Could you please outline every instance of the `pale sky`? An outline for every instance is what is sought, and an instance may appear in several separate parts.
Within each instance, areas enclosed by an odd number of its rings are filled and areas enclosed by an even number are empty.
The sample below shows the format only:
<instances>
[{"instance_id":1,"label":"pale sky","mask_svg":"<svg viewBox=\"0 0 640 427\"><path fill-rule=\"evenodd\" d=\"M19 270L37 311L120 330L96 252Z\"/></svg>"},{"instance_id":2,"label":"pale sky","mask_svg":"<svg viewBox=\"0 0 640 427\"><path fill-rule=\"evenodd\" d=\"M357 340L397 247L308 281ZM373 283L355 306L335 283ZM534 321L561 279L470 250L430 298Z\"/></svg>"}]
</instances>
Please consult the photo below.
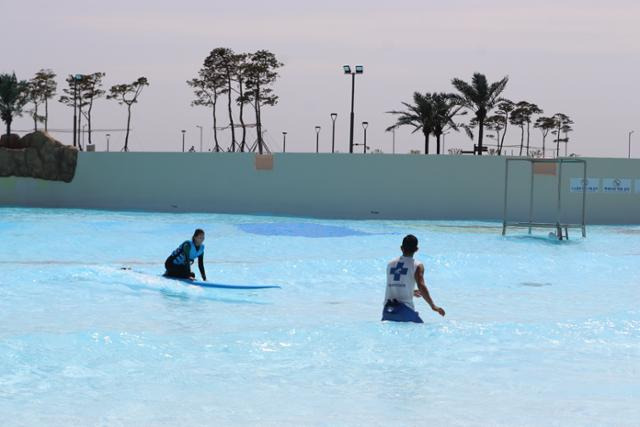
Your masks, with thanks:
<instances>
[{"instance_id":1,"label":"pale sky","mask_svg":"<svg viewBox=\"0 0 640 427\"><path fill-rule=\"evenodd\" d=\"M187 145L199 146L199 125L204 125L205 150L213 145L210 109L190 106L192 91L184 82L195 76L210 49L223 46L239 52L269 49L285 64L275 88L281 102L263 113L266 141L275 152L281 150L282 131L287 131L287 151L315 151L315 125L322 126L320 138L321 151L331 150L331 112L337 112L336 145L341 152L348 151L350 79L342 74L342 64L363 64L366 72L356 81L356 142L362 141L361 121L369 121L368 140L370 146L391 152L391 134L383 131L394 119L384 111L399 108L401 101L410 101L413 92L452 91L451 77L470 79L474 71L485 73L492 82L508 74L510 81L504 95L514 101L525 100L538 104L547 115L563 111L576 121L568 151L589 156L627 157L627 132L636 129L632 156L640 158L640 3L636 0L573 0L505 1L501 0L399 1L392 2L328 0L313 3L298 1L119 1L0 1L2 51L0 72L15 72L20 79L28 79L41 68L52 68L58 75L59 91L67 74L106 71L105 87L147 76L150 82L133 111L131 151L172 151L181 149L180 129L187 129ZM94 104L94 128L123 128L126 120L126 109L102 98ZM404 128L396 133L396 152L423 148L422 136ZM54 101L50 111L50 128L71 128L72 110ZM470 149L473 143L463 134L447 135L446 146ZM15 120L14 129L29 129L33 122L26 116ZM123 144L124 134L112 132L111 147L119 150ZM519 143L519 131L511 127L506 144ZM105 150L105 135L96 132L97 150ZM222 124L229 122L222 102L218 116ZM231 140L228 131L220 135L225 148ZM56 134L62 142L71 142L71 134ZM534 145L541 144L538 130L532 132Z\"/></svg>"}]
</instances>

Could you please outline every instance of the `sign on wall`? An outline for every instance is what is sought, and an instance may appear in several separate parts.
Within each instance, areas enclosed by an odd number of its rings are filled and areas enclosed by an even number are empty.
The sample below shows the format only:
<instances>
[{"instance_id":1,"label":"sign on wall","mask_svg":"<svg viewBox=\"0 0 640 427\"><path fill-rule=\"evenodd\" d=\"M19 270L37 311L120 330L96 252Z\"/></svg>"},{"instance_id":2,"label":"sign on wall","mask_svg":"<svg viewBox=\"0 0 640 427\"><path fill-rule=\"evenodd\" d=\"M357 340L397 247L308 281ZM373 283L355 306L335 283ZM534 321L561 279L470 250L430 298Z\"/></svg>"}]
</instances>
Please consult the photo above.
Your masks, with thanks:
<instances>
[{"instance_id":1,"label":"sign on wall","mask_svg":"<svg viewBox=\"0 0 640 427\"><path fill-rule=\"evenodd\" d=\"M603 192L608 193L631 193L631 179L619 178L603 178Z\"/></svg>"},{"instance_id":2,"label":"sign on wall","mask_svg":"<svg viewBox=\"0 0 640 427\"><path fill-rule=\"evenodd\" d=\"M600 178L587 178L587 182L586 191L589 192L600 192ZM583 178L571 178L570 183L570 192L583 192L583 185L584 181Z\"/></svg>"}]
</instances>

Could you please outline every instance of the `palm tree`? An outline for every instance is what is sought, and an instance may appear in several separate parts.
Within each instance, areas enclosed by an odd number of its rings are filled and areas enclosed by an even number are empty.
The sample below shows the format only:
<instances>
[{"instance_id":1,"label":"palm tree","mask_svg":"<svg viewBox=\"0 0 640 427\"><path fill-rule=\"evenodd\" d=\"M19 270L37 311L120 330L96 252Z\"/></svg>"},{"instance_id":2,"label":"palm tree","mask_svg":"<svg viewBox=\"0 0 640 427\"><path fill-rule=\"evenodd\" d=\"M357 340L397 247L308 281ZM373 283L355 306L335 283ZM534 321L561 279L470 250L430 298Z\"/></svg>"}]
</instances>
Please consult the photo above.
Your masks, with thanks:
<instances>
[{"instance_id":1,"label":"palm tree","mask_svg":"<svg viewBox=\"0 0 640 427\"><path fill-rule=\"evenodd\" d=\"M14 72L13 74L0 74L0 117L6 124L7 137L9 138L11 134L11 124L14 118L22 115L24 106L28 101L29 86L27 81L18 81Z\"/></svg>"},{"instance_id":2,"label":"palm tree","mask_svg":"<svg viewBox=\"0 0 640 427\"><path fill-rule=\"evenodd\" d=\"M485 75L478 73L474 73L471 84L457 78L452 79L452 83L459 93L454 98L458 104L474 112L476 118L479 126L478 139L478 154L481 155L483 146L483 133L484 123L487 116L496 106L502 99L499 97L506 87L508 80L508 75L499 81L489 84Z\"/></svg>"},{"instance_id":3,"label":"palm tree","mask_svg":"<svg viewBox=\"0 0 640 427\"><path fill-rule=\"evenodd\" d=\"M432 132L434 128L432 95L428 93L422 94L418 92L414 92L413 97L413 105L405 102L401 103L407 108L404 112L395 110L386 112L398 116L396 123L385 130L390 131L401 126L407 125L414 128L413 133L422 131L425 139L425 155L429 153L429 136Z\"/></svg>"},{"instance_id":4,"label":"palm tree","mask_svg":"<svg viewBox=\"0 0 640 427\"><path fill-rule=\"evenodd\" d=\"M447 129L451 129L455 131L459 131L459 125L453 121L455 116L467 114L461 111L463 107L457 104L453 95L445 93L433 93L430 98L431 104L433 129L432 131L437 141L437 154L440 154L440 140L442 135Z\"/></svg>"}]
</instances>

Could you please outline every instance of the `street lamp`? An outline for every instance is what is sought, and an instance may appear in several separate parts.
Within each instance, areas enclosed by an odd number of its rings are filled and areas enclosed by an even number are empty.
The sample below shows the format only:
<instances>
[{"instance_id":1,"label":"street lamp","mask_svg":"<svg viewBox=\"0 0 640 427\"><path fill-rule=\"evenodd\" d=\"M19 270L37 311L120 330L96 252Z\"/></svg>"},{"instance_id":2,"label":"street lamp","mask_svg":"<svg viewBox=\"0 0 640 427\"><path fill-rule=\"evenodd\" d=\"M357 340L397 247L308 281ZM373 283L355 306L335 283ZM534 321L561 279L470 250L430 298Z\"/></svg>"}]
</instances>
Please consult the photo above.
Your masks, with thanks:
<instances>
[{"instance_id":1,"label":"street lamp","mask_svg":"<svg viewBox=\"0 0 640 427\"><path fill-rule=\"evenodd\" d=\"M181 130L182 134L182 151L184 154L185 148L185 136L186 130L182 129L184 130Z\"/></svg>"},{"instance_id":2,"label":"street lamp","mask_svg":"<svg viewBox=\"0 0 640 427\"><path fill-rule=\"evenodd\" d=\"M319 135L321 128L320 126L315 126L316 138L316 153L319 153Z\"/></svg>"},{"instance_id":3,"label":"street lamp","mask_svg":"<svg viewBox=\"0 0 640 427\"><path fill-rule=\"evenodd\" d=\"M112 136L108 133L104 136L106 136L107 148L107 152L109 152L109 144L110 136Z\"/></svg>"},{"instance_id":4,"label":"street lamp","mask_svg":"<svg viewBox=\"0 0 640 427\"><path fill-rule=\"evenodd\" d=\"M369 124L367 121L363 121L362 124L364 132L364 154L366 154L367 150L367 129Z\"/></svg>"},{"instance_id":5,"label":"street lamp","mask_svg":"<svg viewBox=\"0 0 640 427\"><path fill-rule=\"evenodd\" d=\"M354 106L355 84L355 78L356 74L363 74L363 65L355 65L355 71L352 70L350 65L344 65L343 68L344 74L351 75L352 79L351 101L350 124L350 129L349 152L353 154L353 148L354 144L353 140L354 130Z\"/></svg>"},{"instance_id":6,"label":"street lamp","mask_svg":"<svg viewBox=\"0 0 640 427\"><path fill-rule=\"evenodd\" d=\"M631 135L636 131L632 130L628 133L628 158L630 158L631 148Z\"/></svg>"},{"instance_id":7,"label":"street lamp","mask_svg":"<svg viewBox=\"0 0 640 427\"><path fill-rule=\"evenodd\" d=\"M283 152L286 152L286 138L287 132L285 131L282 132L283 138Z\"/></svg>"},{"instance_id":8,"label":"street lamp","mask_svg":"<svg viewBox=\"0 0 640 427\"><path fill-rule=\"evenodd\" d=\"M199 125L196 125L197 129L198 127L200 131L200 152L204 151L203 150L203 127Z\"/></svg>"},{"instance_id":9,"label":"street lamp","mask_svg":"<svg viewBox=\"0 0 640 427\"><path fill-rule=\"evenodd\" d=\"M332 113L330 114L332 121L332 153L336 152L335 151L335 124L337 117L337 113Z\"/></svg>"}]
</instances>

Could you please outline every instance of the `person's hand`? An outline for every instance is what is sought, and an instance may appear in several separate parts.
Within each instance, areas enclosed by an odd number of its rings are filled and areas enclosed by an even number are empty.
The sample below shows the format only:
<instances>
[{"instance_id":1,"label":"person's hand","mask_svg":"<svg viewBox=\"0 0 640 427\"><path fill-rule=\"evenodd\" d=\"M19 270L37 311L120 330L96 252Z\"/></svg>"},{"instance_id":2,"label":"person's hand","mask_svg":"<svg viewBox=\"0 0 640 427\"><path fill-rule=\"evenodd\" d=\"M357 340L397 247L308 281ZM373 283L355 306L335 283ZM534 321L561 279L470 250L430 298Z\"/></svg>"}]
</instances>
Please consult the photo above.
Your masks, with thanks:
<instances>
[{"instance_id":1,"label":"person's hand","mask_svg":"<svg viewBox=\"0 0 640 427\"><path fill-rule=\"evenodd\" d=\"M445 310L440 307L435 306L435 307L431 308L442 316L445 316Z\"/></svg>"},{"instance_id":2,"label":"person's hand","mask_svg":"<svg viewBox=\"0 0 640 427\"><path fill-rule=\"evenodd\" d=\"M421 295L420 291L416 289L416 290L413 291L413 293L414 297L419 298L421 297Z\"/></svg>"}]
</instances>

